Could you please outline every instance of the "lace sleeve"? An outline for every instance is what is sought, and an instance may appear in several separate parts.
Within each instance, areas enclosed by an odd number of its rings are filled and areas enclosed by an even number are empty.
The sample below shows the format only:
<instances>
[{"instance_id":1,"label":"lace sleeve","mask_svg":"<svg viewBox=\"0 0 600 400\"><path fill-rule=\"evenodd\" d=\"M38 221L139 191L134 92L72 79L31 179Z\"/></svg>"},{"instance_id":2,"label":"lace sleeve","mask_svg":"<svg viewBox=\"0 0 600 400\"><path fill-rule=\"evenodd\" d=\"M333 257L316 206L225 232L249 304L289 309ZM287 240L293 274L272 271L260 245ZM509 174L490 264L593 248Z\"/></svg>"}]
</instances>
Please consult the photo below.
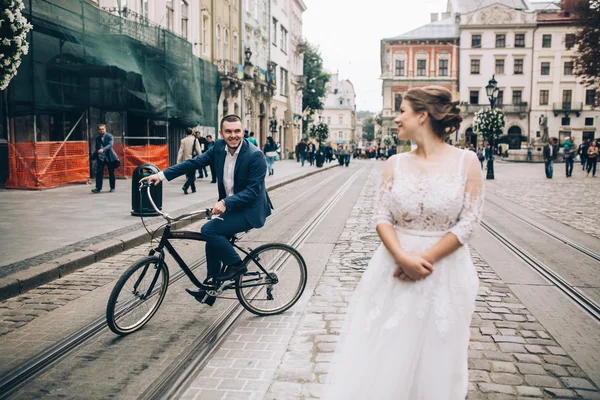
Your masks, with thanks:
<instances>
[{"instance_id":1,"label":"lace sleeve","mask_svg":"<svg viewBox=\"0 0 600 400\"><path fill-rule=\"evenodd\" d=\"M480 222L483 210L484 196L484 192L483 177L479 162L475 154L469 151L465 160L466 168L466 181L463 205L457 223L449 231L456 235L460 243L464 244L470 239Z\"/></svg>"},{"instance_id":2,"label":"lace sleeve","mask_svg":"<svg viewBox=\"0 0 600 400\"><path fill-rule=\"evenodd\" d=\"M383 224L394 226L395 222L391 211L392 195L392 190L394 174L394 168L395 156L387 160L382 175L381 182L379 187L373 219L376 225Z\"/></svg>"}]
</instances>

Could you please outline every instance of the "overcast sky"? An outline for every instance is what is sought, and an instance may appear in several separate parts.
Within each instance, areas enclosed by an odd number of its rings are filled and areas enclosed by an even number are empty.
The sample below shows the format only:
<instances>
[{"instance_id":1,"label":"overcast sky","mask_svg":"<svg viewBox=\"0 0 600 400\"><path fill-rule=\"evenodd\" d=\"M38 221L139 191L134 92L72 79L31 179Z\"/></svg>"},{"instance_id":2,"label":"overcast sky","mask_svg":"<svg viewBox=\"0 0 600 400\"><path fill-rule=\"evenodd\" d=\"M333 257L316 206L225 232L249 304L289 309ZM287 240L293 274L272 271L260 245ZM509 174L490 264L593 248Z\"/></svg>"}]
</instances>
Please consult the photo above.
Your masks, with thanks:
<instances>
[{"instance_id":1,"label":"overcast sky","mask_svg":"<svg viewBox=\"0 0 600 400\"><path fill-rule=\"evenodd\" d=\"M339 71L340 79L348 79L353 83L356 93L357 110L381 111L382 105L380 70L380 40L401 34L430 22L430 13L445 11L447 0L304 0L308 10L303 15L303 35L309 42L319 46L324 63L325 68L333 72Z\"/></svg>"}]
</instances>

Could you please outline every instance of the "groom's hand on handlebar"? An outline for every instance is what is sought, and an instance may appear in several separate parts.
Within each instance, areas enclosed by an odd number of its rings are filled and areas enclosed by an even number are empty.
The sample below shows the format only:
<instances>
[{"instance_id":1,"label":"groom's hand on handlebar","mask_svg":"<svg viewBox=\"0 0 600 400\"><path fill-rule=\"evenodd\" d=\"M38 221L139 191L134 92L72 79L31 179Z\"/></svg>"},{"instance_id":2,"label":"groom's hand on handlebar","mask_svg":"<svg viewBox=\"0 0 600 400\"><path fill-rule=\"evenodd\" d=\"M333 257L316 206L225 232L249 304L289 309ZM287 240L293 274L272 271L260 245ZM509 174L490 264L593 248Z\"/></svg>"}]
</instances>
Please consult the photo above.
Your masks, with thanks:
<instances>
[{"instance_id":1,"label":"groom's hand on handlebar","mask_svg":"<svg viewBox=\"0 0 600 400\"><path fill-rule=\"evenodd\" d=\"M154 174L140 179L139 183L146 182L147 182L152 185L157 185L161 183L161 180L158 174Z\"/></svg>"}]
</instances>

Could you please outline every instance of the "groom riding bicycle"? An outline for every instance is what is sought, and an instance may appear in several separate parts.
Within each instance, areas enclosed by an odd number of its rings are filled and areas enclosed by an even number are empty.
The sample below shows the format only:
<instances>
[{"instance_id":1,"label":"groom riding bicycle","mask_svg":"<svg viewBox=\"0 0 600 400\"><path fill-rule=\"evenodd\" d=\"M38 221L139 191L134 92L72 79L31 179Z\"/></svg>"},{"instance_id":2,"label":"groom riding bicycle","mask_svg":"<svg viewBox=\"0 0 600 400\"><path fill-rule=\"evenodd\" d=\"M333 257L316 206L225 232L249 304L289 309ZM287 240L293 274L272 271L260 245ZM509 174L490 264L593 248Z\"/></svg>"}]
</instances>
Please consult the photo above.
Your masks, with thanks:
<instances>
[{"instance_id":1,"label":"groom riding bicycle","mask_svg":"<svg viewBox=\"0 0 600 400\"><path fill-rule=\"evenodd\" d=\"M220 133L222 137L207 152L153 175L144 178L140 181L148 181L157 184L166 179L170 181L180 176L206 166L214 165L218 187L219 200L212 208L213 215L220 215L224 217L212 219L202 226L201 232L206 242L207 277L206 284L233 279L246 272L247 268L229 241L235 234L255 228L261 228L271 213L272 206L265 187L266 165L265 157L258 147L251 145L244 137L244 131L240 117L236 115L227 115L221 120ZM194 291L186 289L186 291L200 301L206 296L204 290ZM221 265L227 266L221 271ZM211 301L206 303L212 305Z\"/></svg>"}]
</instances>

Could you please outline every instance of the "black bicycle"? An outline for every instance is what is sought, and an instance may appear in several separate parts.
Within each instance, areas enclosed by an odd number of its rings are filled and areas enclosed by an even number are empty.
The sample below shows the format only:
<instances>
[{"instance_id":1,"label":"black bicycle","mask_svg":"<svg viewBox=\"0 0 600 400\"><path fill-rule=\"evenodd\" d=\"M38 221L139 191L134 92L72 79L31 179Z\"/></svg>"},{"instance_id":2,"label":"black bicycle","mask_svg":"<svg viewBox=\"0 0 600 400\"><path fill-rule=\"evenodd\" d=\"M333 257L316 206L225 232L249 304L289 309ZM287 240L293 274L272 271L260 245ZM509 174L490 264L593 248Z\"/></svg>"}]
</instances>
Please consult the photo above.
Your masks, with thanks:
<instances>
[{"instance_id":1,"label":"black bicycle","mask_svg":"<svg viewBox=\"0 0 600 400\"><path fill-rule=\"evenodd\" d=\"M119 335L126 335L134 332L144 326L155 314L164 299L169 281L169 272L165 259L165 248L192 283L198 288L206 292L205 302L213 301L225 291L235 289L236 297L244 308L255 315L264 316L279 314L287 310L295 304L301 296L305 288L307 280L307 269L305 261L299 252L289 245L278 243L264 244L254 249L241 247L236 243L239 239L235 236L229 240L235 248L245 255L243 260L247 268L247 273L228 281L212 281L201 283L176 251L170 241L176 239L204 241L200 232L172 229L172 224L180 220L204 214L208 220L212 217L210 209L190 213L174 218L159 210L156 206L150 194L150 185L146 182L141 182L140 191L145 188L150 202L155 210L167 221L157 247L151 250L148 256L136 262L125 271L114 287L109 298L106 312L107 324L112 331Z\"/></svg>"}]
</instances>

